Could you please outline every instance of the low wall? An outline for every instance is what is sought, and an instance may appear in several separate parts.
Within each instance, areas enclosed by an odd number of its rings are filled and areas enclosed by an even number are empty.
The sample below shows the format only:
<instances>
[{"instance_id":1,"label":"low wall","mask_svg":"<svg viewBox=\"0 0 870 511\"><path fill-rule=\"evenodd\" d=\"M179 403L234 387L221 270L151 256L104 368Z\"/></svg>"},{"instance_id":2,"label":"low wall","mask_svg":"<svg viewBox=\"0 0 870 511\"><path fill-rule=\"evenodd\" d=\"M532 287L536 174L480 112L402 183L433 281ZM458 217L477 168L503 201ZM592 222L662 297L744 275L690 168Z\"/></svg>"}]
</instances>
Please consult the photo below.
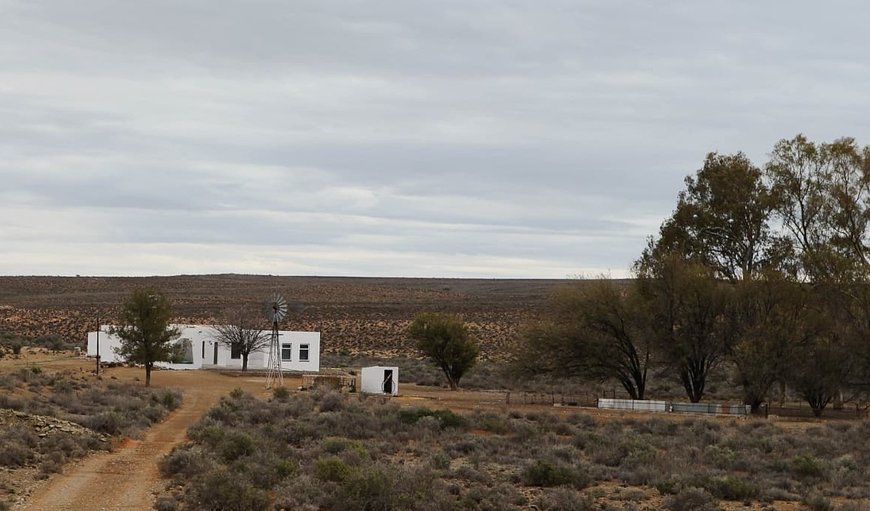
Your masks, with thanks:
<instances>
[{"instance_id":1,"label":"low wall","mask_svg":"<svg viewBox=\"0 0 870 511\"><path fill-rule=\"evenodd\" d=\"M598 408L605 409L633 410L640 411L651 411L666 412L668 403L665 401L641 400L621 399L610 399L602 398L598 400Z\"/></svg>"},{"instance_id":2,"label":"low wall","mask_svg":"<svg viewBox=\"0 0 870 511\"><path fill-rule=\"evenodd\" d=\"M750 405L736 405L701 403L678 403L663 401L646 400L614 399L600 398L598 401L598 408L605 409L664 412L693 413L719 414L722 415L749 415L750 411Z\"/></svg>"}]
</instances>

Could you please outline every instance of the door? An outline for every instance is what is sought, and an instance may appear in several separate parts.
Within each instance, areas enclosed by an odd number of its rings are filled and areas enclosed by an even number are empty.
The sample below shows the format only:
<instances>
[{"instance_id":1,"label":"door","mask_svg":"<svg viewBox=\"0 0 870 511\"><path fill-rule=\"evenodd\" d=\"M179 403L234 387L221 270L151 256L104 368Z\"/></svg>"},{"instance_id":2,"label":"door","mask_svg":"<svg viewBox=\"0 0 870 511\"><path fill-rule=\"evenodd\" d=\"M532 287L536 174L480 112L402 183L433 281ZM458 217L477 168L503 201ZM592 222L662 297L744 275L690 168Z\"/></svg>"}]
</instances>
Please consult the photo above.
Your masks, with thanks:
<instances>
[{"instance_id":1,"label":"door","mask_svg":"<svg viewBox=\"0 0 870 511\"><path fill-rule=\"evenodd\" d=\"M393 394L393 370L389 369L384 371L384 378L382 387L384 393L389 394Z\"/></svg>"}]
</instances>

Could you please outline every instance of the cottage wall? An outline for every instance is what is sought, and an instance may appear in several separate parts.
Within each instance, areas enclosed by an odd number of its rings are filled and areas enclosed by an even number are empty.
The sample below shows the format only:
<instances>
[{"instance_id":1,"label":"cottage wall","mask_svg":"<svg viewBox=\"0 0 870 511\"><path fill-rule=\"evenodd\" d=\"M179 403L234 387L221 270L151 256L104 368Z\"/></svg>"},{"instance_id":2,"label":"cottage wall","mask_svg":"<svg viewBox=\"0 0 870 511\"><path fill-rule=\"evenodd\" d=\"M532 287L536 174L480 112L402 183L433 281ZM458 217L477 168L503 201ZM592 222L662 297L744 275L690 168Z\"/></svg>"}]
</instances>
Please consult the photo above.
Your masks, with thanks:
<instances>
[{"instance_id":1,"label":"cottage wall","mask_svg":"<svg viewBox=\"0 0 870 511\"><path fill-rule=\"evenodd\" d=\"M216 331L209 325L173 325L180 330L180 334L174 342L187 345L188 360L184 363L157 362L156 366L170 369L187 370L206 368L241 369L242 365L241 357L234 359L230 348L214 341ZM319 372L320 367L320 332L279 331L281 366L283 370ZM99 336L96 331L88 333L88 356L95 357L98 350L97 339L99 338L99 353L103 362L123 362L116 352L121 344L117 336L109 334L109 325L100 327ZM251 353L248 360L248 369L268 369L268 346L259 351Z\"/></svg>"}]
</instances>

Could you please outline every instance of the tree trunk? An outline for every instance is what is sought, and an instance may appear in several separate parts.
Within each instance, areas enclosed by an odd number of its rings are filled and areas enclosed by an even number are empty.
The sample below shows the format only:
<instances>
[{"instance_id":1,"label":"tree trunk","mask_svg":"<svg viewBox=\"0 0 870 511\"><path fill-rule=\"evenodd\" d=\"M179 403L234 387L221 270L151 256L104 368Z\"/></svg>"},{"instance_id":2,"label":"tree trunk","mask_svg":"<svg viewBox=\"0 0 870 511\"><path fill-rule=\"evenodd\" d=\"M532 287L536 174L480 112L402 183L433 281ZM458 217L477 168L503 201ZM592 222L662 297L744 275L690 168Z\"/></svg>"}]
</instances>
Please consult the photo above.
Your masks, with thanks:
<instances>
[{"instance_id":1,"label":"tree trunk","mask_svg":"<svg viewBox=\"0 0 870 511\"><path fill-rule=\"evenodd\" d=\"M248 362L248 354L246 353L242 353L242 370L243 372L247 370Z\"/></svg>"},{"instance_id":2,"label":"tree trunk","mask_svg":"<svg viewBox=\"0 0 870 511\"><path fill-rule=\"evenodd\" d=\"M450 389L450 390L454 391L458 389L458 382L453 379L449 373L445 371L445 374L447 378Z\"/></svg>"},{"instance_id":3,"label":"tree trunk","mask_svg":"<svg viewBox=\"0 0 870 511\"><path fill-rule=\"evenodd\" d=\"M146 363L145 366L145 374L146 372L145 385L146 387L150 387L151 377L151 372L152 366L150 363Z\"/></svg>"}]
</instances>

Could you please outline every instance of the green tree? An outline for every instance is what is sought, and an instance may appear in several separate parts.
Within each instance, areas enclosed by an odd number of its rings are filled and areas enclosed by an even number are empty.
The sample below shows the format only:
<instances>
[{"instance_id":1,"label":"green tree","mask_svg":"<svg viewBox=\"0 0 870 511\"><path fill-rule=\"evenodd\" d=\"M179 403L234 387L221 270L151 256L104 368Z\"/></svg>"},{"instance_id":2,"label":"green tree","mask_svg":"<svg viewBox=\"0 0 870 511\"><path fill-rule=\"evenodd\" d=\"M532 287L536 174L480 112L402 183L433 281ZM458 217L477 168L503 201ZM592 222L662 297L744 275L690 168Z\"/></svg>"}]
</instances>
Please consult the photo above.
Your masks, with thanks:
<instances>
[{"instance_id":1,"label":"green tree","mask_svg":"<svg viewBox=\"0 0 870 511\"><path fill-rule=\"evenodd\" d=\"M146 372L146 387L150 385L152 370L156 361L170 361L178 355L177 350L172 341L178 336L178 330L170 326L171 312L171 303L165 295L155 289L138 289L123 304L119 319L119 325L111 328L110 332L120 338L121 344L116 353L128 362L143 364Z\"/></svg>"},{"instance_id":2,"label":"green tree","mask_svg":"<svg viewBox=\"0 0 870 511\"><path fill-rule=\"evenodd\" d=\"M806 316L808 295L810 290L798 283L784 279L778 274L769 274L765 278L737 284L735 305L730 311L736 316L733 320L737 330L734 341L729 351L729 356L735 367L738 381L743 389L744 403L750 405L753 411L757 410L767 397L770 389L776 381L782 382L788 370L800 353L799 347L805 345L815 332Z\"/></svg>"},{"instance_id":3,"label":"green tree","mask_svg":"<svg viewBox=\"0 0 870 511\"><path fill-rule=\"evenodd\" d=\"M870 148L858 146L853 138L842 138L829 143L813 143L801 134L793 138L778 142L765 169L765 175L770 183L777 216L785 231L792 255L789 266L791 275L811 284L816 302L813 308L821 319L834 320L835 325L802 345L805 357L819 356L819 362L801 374L794 374L790 381L816 410L823 410L834 382L842 386L831 395L838 395L847 387L870 390L870 285L870 246L866 243L870 235ZM814 369L824 367L826 362L829 370L826 375Z\"/></svg>"},{"instance_id":4,"label":"green tree","mask_svg":"<svg viewBox=\"0 0 870 511\"><path fill-rule=\"evenodd\" d=\"M550 373L565 377L580 377L602 381L616 379L633 399L644 399L652 351L651 338L646 319L635 287L627 283L620 283L607 279L585 281L563 287L556 292L552 300L552 316L550 321L529 328L512 350L512 370L525 375Z\"/></svg>"},{"instance_id":5,"label":"green tree","mask_svg":"<svg viewBox=\"0 0 870 511\"><path fill-rule=\"evenodd\" d=\"M735 326L727 312L732 303L731 287L714 278L712 270L702 265L685 261L680 254L672 253L657 260L651 265L638 265L638 285L647 307L655 343L665 363L677 373L689 399L695 403L702 399L710 373L721 363L735 334Z\"/></svg>"},{"instance_id":6,"label":"green tree","mask_svg":"<svg viewBox=\"0 0 870 511\"><path fill-rule=\"evenodd\" d=\"M659 239L645 252L645 257L655 258L676 252L686 259L710 267L721 278L734 282L753 278L780 257L781 245L771 230L768 222L773 205L772 197L762 178L762 172L741 153L726 155L710 153L696 174L685 178L686 189L680 192L676 209L670 218L661 225Z\"/></svg>"},{"instance_id":7,"label":"green tree","mask_svg":"<svg viewBox=\"0 0 870 511\"><path fill-rule=\"evenodd\" d=\"M870 148L860 148L852 138L838 139L831 143L815 144L800 134L790 140L783 140L777 143L765 168L765 174L769 182L777 216L784 228L794 256L793 266L795 274L805 280L846 282L863 278L870 269L870 260L866 241L870 232Z\"/></svg>"},{"instance_id":8,"label":"green tree","mask_svg":"<svg viewBox=\"0 0 870 511\"><path fill-rule=\"evenodd\" d=\"M445 375L452 390L456 390L461 379L469 369L475 365L479 352L479 345L469 334L466 326L461 319L453 315L438 313L421 313L415 317L409 328L410 337L416 341L418 350L440 367Z\"/></svg>"},{"instance_id":9,"label":"green tree","mask_svg":"<svg viewBox=\"0 0 870 511\"><path fill-rule=\"evenodd\" d=\"M242 360L242 371L246 371L250 354L269 346L271 341L270 333L264 330L263 325L265 321L262 314L250 307L239 307L225 311L222 315L220 323L212 326L214 333L212 337L215 342L230 348L233 356L239 355Z\"/></svg>"}]
</instances>

